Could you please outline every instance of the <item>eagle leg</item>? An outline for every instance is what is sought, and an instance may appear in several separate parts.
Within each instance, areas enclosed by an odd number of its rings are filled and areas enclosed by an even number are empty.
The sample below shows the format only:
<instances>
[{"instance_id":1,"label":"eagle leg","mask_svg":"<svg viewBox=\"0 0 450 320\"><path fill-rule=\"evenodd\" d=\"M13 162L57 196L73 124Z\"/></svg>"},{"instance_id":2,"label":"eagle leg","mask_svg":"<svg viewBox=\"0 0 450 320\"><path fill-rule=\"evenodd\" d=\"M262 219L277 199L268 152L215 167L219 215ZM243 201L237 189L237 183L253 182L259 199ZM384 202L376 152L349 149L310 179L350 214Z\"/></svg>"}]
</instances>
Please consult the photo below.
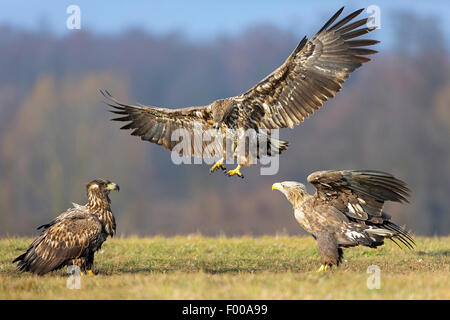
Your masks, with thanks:
<instances>
[{"instance_id":1,"label":"eagle leg","mask_svg":"<svg viewBox=\"0 0 450 320\"><path fill-rule=\"evenodd\" d=\"M226 168L223 164L224 159L223 157L219 160L211 167L210 172L211 173L212 173L218 168L222 169L224 172L226 169Z\"/></svg>"},{"instance_id":2,"label":"eagle leg","mask_svg":"<svg viewBox=\"0 0 450 320\"><path fill-rule=\"evenodd\" d=\"M226 173L229 177L230 176L236 175L242 178L244 178L243 174L240 171L241 165L238 165L235 169L231 170L230 170Z\"/></svg>"}]
</instances>

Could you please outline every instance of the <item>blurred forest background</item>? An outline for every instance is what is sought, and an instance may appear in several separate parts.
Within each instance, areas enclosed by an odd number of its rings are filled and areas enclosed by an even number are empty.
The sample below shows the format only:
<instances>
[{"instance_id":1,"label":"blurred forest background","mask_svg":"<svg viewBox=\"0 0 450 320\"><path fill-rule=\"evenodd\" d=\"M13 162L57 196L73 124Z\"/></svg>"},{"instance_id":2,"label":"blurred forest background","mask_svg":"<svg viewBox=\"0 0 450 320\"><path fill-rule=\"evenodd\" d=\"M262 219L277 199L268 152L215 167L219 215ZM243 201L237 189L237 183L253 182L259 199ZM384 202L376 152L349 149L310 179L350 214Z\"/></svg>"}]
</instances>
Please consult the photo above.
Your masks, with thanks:
<instances>
[{"instance_id":1,"label":"blurred forest background","mask_svg":"<svg viewBox=\"0 0 450 320\"><path fill-rule=\"evenodd\" d=\"M85 184L94 178L105 177L119 183L121 192L112 194L112 207L118 222L118 233L124 235L173 235L199 232L206 235L255 235L280 233L301 234L301 230L294 220L290 205L280 193L271 191L272 182L287 180L305 181L311 171L326 169L375 169L391 172L408 183L414 192L410 205L389 204L386 209L396 222L421 235L448 235L450 229L450 60L447 43L438 23L429 17L399 12L390 17L398 22L391 32L395 45L381 50L371 61L353 74L340 93L299 127L281 130L281 138L291 141L290 149L280 158L280 172L274 176L260 176L258 166L243 170L246 179L229 178L217 173L210 175L208 165L173 165L169 153L161 147L140 140L119 129L119 124L111 121L98 89L107 89L121 101L172 107L204 105L216 99L236 95L248 89L282 63L305 33L297 34L266 24L256 25L232 36L220 36L210 41L192 41L176 33L160 35L137 29L102 36L84 29L59 37L45 30L25 31L3 25L0 32L0 236L34 235L36 226L48 221L69 207L72 201L85 204ZM318 18L317 29L325 22ZM377 39L376 30L370 37Z\"/></svg>"}]
</instances>

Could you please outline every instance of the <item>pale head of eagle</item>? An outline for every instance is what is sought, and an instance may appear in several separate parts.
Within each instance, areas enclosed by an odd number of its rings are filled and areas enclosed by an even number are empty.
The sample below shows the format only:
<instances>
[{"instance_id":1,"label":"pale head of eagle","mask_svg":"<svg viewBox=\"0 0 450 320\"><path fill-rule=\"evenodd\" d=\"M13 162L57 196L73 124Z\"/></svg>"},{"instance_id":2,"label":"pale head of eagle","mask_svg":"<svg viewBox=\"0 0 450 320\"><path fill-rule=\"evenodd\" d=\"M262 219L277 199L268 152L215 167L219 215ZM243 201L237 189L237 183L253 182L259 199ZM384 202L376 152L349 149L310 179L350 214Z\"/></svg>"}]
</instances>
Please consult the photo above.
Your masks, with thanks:
<instances>
[{"instance_id":1,"label":"pale head of eagle","mask_svg":"<svg viewBox=\"0 0 450 320\"><path fill-rule=\"evenodd\" d=\"M286 181L282 182L278 182L273 184L272 186L272 190L277 190L283 193L286 197L293 205L299 201L303 200L303 199L307 193L306 186L301 183L293 181Z\"/></svg>"}]
</instances>

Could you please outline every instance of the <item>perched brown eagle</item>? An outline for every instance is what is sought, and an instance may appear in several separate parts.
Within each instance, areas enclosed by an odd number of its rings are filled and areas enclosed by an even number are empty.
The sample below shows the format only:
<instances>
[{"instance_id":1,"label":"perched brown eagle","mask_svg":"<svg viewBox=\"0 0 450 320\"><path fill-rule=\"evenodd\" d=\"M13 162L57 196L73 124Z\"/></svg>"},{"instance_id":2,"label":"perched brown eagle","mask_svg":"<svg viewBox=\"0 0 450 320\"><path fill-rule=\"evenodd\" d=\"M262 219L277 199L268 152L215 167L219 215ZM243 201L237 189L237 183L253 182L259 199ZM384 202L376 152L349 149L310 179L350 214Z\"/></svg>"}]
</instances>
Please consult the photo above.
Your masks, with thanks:
<instances>
[{"instance_id":1,"label":"perched brown eagle","mask_svg":"<svg viewBox=\"0 0 450 320\"><path fill-rule=\"evenodd\" d=\"M92 270L94 261L94 254L99 249L108 236L114 236L116 229L115 219L111 211L109 195L110 190L119 190L119 186L107 180L101 179L95 179L87 185L88 203L84 206L76 204L49 223L37 228L43 230L39 237L35 239L26 252L15 259L13 263L18 262L17 268L21 271L28 271L40 275L59 269L67 265L75 265L89 275L94 275Z\"/></svg>"},{"instance_id":2,"label":"perched brown eagle","mask_svg":"<svg viewBox=\"0 0 450 320\"><path fill-rule=\"evenodd\" d=\"M287 59L281 66L246 92L234 97L217 100L206 106L198 106L181 109L171 109L148 106L124 104L116 100L106 91L101 93L110 101L106 102L113 108L112 112L122 116L112 120L129 122L120 129L133 129L132 134L140 137L144 140L161 145L172 151L179 141L172 141L172 135L176 129L184 129L193 137L197 129L200 133L217 128L221 136L234 142L231 151L225 149L223 140L205 141L196 142L193 138L187 143L190 151L182 155L202 157L207 149L219 159L211 169L211 173L217 168L225 169L223 163L225 159L237 159L238 165L236 169L228 171L227 175L237 175L241 177L240 166L249 166L254 163L250 160L249 151L239 154L236 150L238 143L243 137L243 133L253 130L259 140L266 142L261 144L267 155L279 154L288 148L288 142L271 138L269 130L290 127L299 124L321 107L323 103L340 91L342 85L352 72L366 62L371 61L366 56L377 52L370 49L364 48L378 43L378 41L357 38L375 29L366 25L372 18L365 18L352 22L364 9L356 11L339 21L334 23L343 11L342 7L309 41L305 36ZM255 158L261 157L259 149Z\"/></svg>"},{"instance_id":3,"label":"perched brown eagle","mask_svg":"<svg viewBox=\"0 0 450 320\"><path fill-rule=\"evenodd\" d=\"M316 187L316 193L309 196L304 185L298 182L288 181L272 184L272 190L280 190L293 205L295 218L302 227L316 239L320 252L322 265L318 271L325 271L333 265L339 265L343 257L343 248L361 245L373 248L383 245L384 239L388 238L398 245L396 239L409 248L413 248L414 242L411 236L402 228L390 221L390 216L382 211L385 201L406 202L410 192L405 183L388 173L378 171L358 170L344 170L342 171L322 171L314 172L306 179Z\"/></svg>"}]
</instances>

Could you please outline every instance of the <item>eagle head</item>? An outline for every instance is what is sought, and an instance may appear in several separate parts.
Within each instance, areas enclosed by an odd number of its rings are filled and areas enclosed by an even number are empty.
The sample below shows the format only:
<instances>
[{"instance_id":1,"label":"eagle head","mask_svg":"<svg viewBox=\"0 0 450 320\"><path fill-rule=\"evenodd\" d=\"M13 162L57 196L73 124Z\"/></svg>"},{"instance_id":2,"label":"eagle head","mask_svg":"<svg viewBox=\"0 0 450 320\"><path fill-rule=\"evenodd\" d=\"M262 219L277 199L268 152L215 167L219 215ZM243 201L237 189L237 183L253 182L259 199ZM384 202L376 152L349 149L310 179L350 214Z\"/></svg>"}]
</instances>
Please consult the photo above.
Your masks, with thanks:
<instances>
[{"instance_id":1,"label":"eagle head","mask_svg":"<svg viewBox=\"0 0 450 320\"><path fill-rule=\"evenodd\" d=\"M230 114L233 109L234 105L232 100L230 99L220 99L222 100L217 100L212 103L211 106L212 116L214 123L214 129L218 129L220 126Z\"/></svg>"},{"instance_id":2,"label":"eagle head","mask_svg":"<svg viewBox=\"0 0 450 320\"><path fill-rule=\"evenodd\" d=\"M87 185L87 189L88 193L92 193L109 194L110 191L113 190L119 191L120 189L118 185L117 184L106 179L96 179L92 181Z\"/></svg>"},{"instance_id":3,"label":"eagle head","mask_svg":"<svg viewBox=\"0 0 450 320\"><path fill-rule=\"evenodd\" d=\"M301 183L293 181L285 181L283 182L278 182L273 184L272 186L272 190L277 190L283 193L290 202L293 203L296 199L301 198L307 194L306 187Z\"/></svg>"}]
</instances>

